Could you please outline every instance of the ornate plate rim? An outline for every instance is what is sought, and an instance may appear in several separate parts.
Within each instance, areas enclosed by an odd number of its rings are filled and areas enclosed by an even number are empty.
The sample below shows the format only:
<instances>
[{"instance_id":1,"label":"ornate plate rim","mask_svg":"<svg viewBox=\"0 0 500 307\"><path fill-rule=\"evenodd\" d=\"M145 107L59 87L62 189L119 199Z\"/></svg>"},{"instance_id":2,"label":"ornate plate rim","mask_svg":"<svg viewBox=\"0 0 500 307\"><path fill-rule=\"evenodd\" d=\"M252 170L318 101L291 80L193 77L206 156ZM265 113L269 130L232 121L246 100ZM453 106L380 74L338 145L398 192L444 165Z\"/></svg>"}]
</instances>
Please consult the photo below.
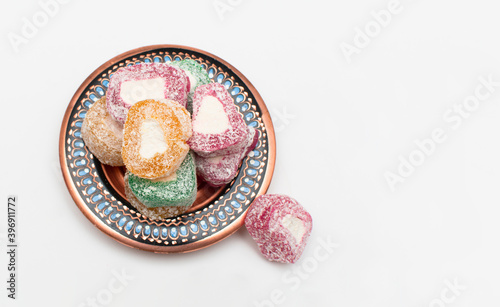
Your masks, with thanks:
<instances>
[{"instance_id":1,"label":"ornate plate rim","mask_svg":"<svg viewBox=\"0 0 500 307\"><path fill-rule=\"evenodd\" d=\"M261 96L253 85L240 71L224 60L210 53L203 50L187 46L170 44L159 44L140 47L122 53L112 58L101 65L90 74L80 85L71 99L65 112L61 126L59 141L59 155L60 165L64 180L69 192L77 206L87 219L100 230L113 239L127 246L146 251L157 253L183 253L195 251L212 245L228 237L238 230L244 223L244 219L246 215L246 211L234 220L226 227L217 232L205 238L188 244L159 246L135 241L114 230L101 220L93 213L80 196L71 178L67 162L65 150L66 131L73 109L84 91L95 78L108 68L132 56L146 52L161 49L181 49L188 52L196 52L212 58L226 66L230 71L241 79L249 92L251 92L255 99L257 104L261 110L261 118L266 128L269 149L267 166L261 186L255 197L266 193L271 182L274 171L276 155L276 147L274 129L270 114Z\"/></svg>"}]
</instances>

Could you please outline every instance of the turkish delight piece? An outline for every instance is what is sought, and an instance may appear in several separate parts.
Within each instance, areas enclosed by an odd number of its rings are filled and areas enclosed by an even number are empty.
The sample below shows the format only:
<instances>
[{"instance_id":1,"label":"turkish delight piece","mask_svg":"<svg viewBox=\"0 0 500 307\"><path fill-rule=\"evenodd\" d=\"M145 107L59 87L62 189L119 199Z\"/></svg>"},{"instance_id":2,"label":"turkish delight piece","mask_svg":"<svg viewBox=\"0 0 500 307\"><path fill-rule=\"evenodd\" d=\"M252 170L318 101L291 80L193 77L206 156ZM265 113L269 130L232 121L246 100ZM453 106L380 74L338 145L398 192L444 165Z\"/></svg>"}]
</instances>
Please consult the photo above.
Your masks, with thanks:
<instances>
[{"instance_id":1,"label":"turkish delight piece","mask_svg":"<svg viewBox=\"0 0 500 307\"><path fill-rule=\"evenodd\" d=\"M312 229L312 219L309 213L294 199L284 195L270 194L268 195L262 195L256 198L247 213L245 220L245 225L250 235L256 242L261 252L268 260L286 263L295 263L300 257L306 245Z\"/></svg>"},{"instance_id":2,"label":"turkish delight piece","mask_svg":"<svg viewBox=\"0 0 500 307\"><path fill-rule=\"evenodd\" d=\"M160 220L177 216L181 214L186 212L189 208L189 206L172 206L154 207L150 208L145 205L140 201L139 201L135 195L131 190L129 183L129 178L130 172L126 172L124 178L125 183L124 188L125 194L130 204L135 208L142 214L147 217L153 220Z\"/></svg>"},{"instance_id":3,"label":"turkish delight piece","mask_svg":"<svg viewBox=\"0 0 500 307\"><path fill-rule=\"evenodd\" d=\"M131 106L140 101L148 99L167 99L175 101L184 107L187 105L187 96L189 89L189 80L185 72L173 66L163 63L142 63L121 68L111 76L108 90L106 94L108 112L119 122L124 123L126 120L127 113Z\"/></svg>"},{"instance_id":4,"label":"turkish delight piece","mask_svg":"<svg viewBox=\"0 0 500 307\"><path fill-rule=\"evenodd\" d=\"M106 99L103 97L94 103L87 112L81 128L82 137L87 147L98 160L103 164L114 166L122 166L124 165L121 152L123 139L123 125L112 118L107 111L106 106Z\"/></svg>"},{"instance_id":5,"label":"turkish delight piece","mask_svg":"<svg viewBox=\"0 0 500 307\"><path fill-rule=\"evenodd\" d=\"M211 84L201 85L196 89L193 100L193 111L192 115L193 135L188 143L192 150L202 157L212 157L239 153L246 145L245 141L248 133L246 125L241 115L237 110L233 100L223 85L216 83L209 83Z\"/></svg>"},{"instance_id":6,"label":"turkish delight piece","mask_svg":"<svg viewBox=\"0 0 500 307\"><path fill-rule=\"evenodd\" d=\"M254 128L248 127L249 132L246 141L246 145L242 150L242 152L223 156L209 157L209 158L196 155L196 164L197 172L203 180L204 180L209 184L216 187L225 185L233 180L237 175L241 161L247 156L250 151L254 149L258 141L258 132Z\"/></svg>"},{"instance_id":7,"label":"turkish delight piece","mask_svg":"<svg viewBox=\"0 0 500 307\"><path fill-rule=\"evenodd\" d=\"M197 188L197 182L196 169L193 155L189 153L184 160L177 171L168 177L160 179L145 179L129 173L127 177L130 189L138 200L148 208L154 208L167 206L172 207L188 207L192 205L196 198Z\"/></svg>"},{"instance_id":8,"label":"turkish delight piece","mask_svg":"<svg viewBox=\"0 0 500 307\"><path fill-rule=\"evenodd\" d=\"M123 160L126 167L130 172L137 176L148 179L153 179L169 176L174 173L179 167L189 151L189 147L186 142L190 138L192 133L190 116L186 109L174 101L170 100L153 100L149 99L137 103L132 106L128 113L127 120L124 126L124 133L122 153Z\"/></svg>"}]
</instances>

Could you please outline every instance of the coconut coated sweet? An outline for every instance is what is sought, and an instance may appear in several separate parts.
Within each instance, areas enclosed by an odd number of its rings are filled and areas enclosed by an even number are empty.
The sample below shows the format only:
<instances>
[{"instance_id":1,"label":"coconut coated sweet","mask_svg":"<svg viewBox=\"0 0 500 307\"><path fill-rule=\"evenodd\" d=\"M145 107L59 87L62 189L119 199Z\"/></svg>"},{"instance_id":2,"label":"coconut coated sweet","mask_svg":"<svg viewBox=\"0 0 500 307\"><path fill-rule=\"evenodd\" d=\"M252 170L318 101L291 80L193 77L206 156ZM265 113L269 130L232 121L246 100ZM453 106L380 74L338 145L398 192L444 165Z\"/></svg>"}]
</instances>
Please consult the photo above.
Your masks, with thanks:
<instances>
[{"instance_id":1,"label":"coconut coated sweet","mask_svg":"<svg viewBox=\"0 0 500 307\"><path fill-rule=\"evenodd\" d=\"M108 112L119 122L125 123L128 111L134 103L147 99L152 99L156 100L163 99L167 99L175 101L185 108L187 104L187 95L190 87L189 83L189 79L185 72L173 66L163 63L142 63L121 68L111 76L108 90L106 94Z\"/></svg>"},{"instance_id":2,"label":"coconut coated sweet","mask_svg":"<svg viewBox=\"0 0 500 307\"><path fill-rule=\"evenodd\" d=\"M237 175L241 161L247 156L250 151L254 149L258 141L258 133L254 128L248 127L249 132L246 141L246 145L240 153L233 154L222 156L211 157L209 158L196 155L196 162L197 172L204 181L211 185L216 187L225 185L232 181Z\"/></svg>"},{"instance_id":3,"label":"coconut coated sweet","mask_svg":"<svg viewBox=\"0 0 500 307\"><path fill-rule=\"evenodd\" d=\"M275 261L285 263L295 263L300 257L306 245L312 229L312 219L310 214L294 199L285 195L269 194L257 197L249 209L245 221L245 225L249 233L255 241L264 257L271 261Z\"/></svg>"},{"instance_id":4,"label":"coconut coated sweet","mask_svg":"<svg viewBox=\"0 0 500 307\"><path fill-rule=\"evenodd\" d=\"M82 137L86 145L92 154L103 164L114 166L122 166L124 165L122 157L123 125L115 121L108 113L106 107L106 99L103 97L94 103L87 112L82 125Z\"/></svg>"},{"instance_id":5,"label":"coconut coated sweet","mask_svg":"<svg viewBox=\"0 0 500 307\"><path fill-rule=\"evenodd\" d=\"M196 169L194 159L192 154L188 154L177 171L172 175L166 178L153 180L141 178L131 173L128 174L128 182L130 189L139 201L149 208L168 206L178 207L191 206L196 199L197 187Z\"/></svg>"},{"instance_id":6,"label":"coconut coated sweet","mask_svg":"<svg viewBox=\"0 0 500 307\"><path fill-rule=\"evenodd\" d=\"M122 155L124 163L128 171L137 176L148 179L154 179L169 176L175 172L179 167L189 151L189 147L186 142L190 138L192 133L190 116L186 109L174 101L170 100L156 100L148 99L134 104L129 111L124 128Z\"/></svg>"},{"instance_id":7,"label":"coconut coated sweet","mask_svg":"<svg viewBox=\"0 0 500 307\"><path fill-rule=\"evenodd\" d=\"M193 136L188 142L191 149L201 156L206 157L212 157L239 153L246 145L245 141L248 134L247 127L241 115L237 110L232 98L227 91L224 86L218 83L212 83L199 86L194 93L192 121L193 129Z\"/></svg>"}]
</instances>

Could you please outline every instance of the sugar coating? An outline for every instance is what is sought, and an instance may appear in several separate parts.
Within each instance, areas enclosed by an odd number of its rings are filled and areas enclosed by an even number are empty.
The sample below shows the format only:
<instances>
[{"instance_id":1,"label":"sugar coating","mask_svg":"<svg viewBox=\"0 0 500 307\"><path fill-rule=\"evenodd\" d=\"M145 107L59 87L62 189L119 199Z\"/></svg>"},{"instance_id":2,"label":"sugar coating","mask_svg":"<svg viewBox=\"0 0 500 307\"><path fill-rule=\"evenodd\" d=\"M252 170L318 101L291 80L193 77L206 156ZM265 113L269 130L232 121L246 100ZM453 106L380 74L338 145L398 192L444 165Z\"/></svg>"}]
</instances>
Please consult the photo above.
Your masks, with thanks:
<instances>
[{"instance_id":1,"label":"sugar coating","mask_svg":"<svg viewBox=\"0 0 500 307\"><path fill-rule=\"evenodd\" d=\"M188 154L175 174L175 175L166 180L151 180L138 177L131 173L128 174L128 182L130 189L139 201L149 208L168 206L191 206L196 199L197 187L197 181L195 164L194 159L192 154Z\"/></svg>"},{"instance_id":2,"label":"sugar coating","mask_svg":"<svg viewBox=\"0 0 500 307\"><path fill-rule=\"evenodd\" d=\"M163 63L143 63L121 68L111 76L108 90L106 94L108 111L114 119L122 123L125 123L128 110L135 103L147 99L159 99L163 98L175 101L184 107L186 107L189 88L189 80L185 72L173 66Z\"/></svg>"},{"instance_id":3,"label":"sugar coating","mask_svg":"<svg viewBox=\"0 0 500 307\"><path fill-rule=\"evenodd\" d=\"M286 263L295 263L300 257L306 245L312 229L312 219L309 213L294 199L285 195L267 194L256 198L247 213L245 220L245 225L248 231L257 244L261 252L268 260Z\"/></svg>"},{"instance_id":4,"label":"sugar coating","mask_svg":"<svg viewBox=\"0 0 500 307\"><path fill-rule=\"evenodd\" d=\"M113 166L122 166L124 165L122 157L123 125L112 118L107 111L105 96L94 103L87 112L81 128L82 137L86 145L90 151L101 163Z\"/></svg>"},{"instance_id":5,"label":"sugar coating","mask_svg":"<svg viewBox=\"0 0 500 307\"><path fill-rule=\"evenodd\" d=\"M129 172L126 172L124 179L125 183L124 190L127 198L130 204L135 208L142 214L152 220L160 220L177 216L187 211L191 206L182 206L178 207L172 206L168 206L152 208L149 208L139 201L131 190L129 184L128 185L129 180L128 176Z\"/></svg>"},{"instance_id":6,"label":"sugar coating","mask_svg":"<svg viewBox=\"0 0 500 307\"><path fill-rule=\"evenodd\" d=\"M211 84L201 85L196 89L193 100L193 111L192 115L193 129L193 136L188 142L191 149L201 156L207 157L211 157L231 154L235 154L241 151L246 144L245 140L248 133L245 123L241 115L237 110L232 98L227 91L224 86L218 83L209 83ZM222 105L222 109L228 121L229 126L224 132L218 133L204 133L210 128L199 128L205 125L211 125L208 120L204 120L205 116L200 114L200 109L203 113L203 103L211 100L205 99L209 96L216 98ZM203 121L200 123L196 122L199 120ZM221 114L220 118L225 118Z\"/></svg>"},{"instance_id":7,"label":"sugar coating","mask_svg":"<svg viewBox=\"0 0 500 307\"><path fill-rule=\"evenodd\" d=\"M249 132L246 141L246 145L240 153L232 154L223 156L209 157L209 158L196 155L195 157L197 172L204 181L213 186L222 186L232 181L237 175L239 171L239 166L242 160L247 156L250 151L254 149L258 141L258 133L254 128L248 127Z\"/></svg>"},{"instance_id":8,"label":"sugar coating","mask_svg":"<svg viewBox=\"0 0 500 307\"><path fill-rule=\"evenodd\" d=\"M152 100L148 99L134 104L129 110L124 128L122 155L125 166L129 171L135 175L143 178L152 179L169 176L174 173L179 167L189 151L189 147L186 142L191 137L192 133L190 116L186 109L174 101L170 100ZM148 158L141 155L141 148L144 148L143 142L150 142L155 140L149 136L145 138L141 132L144 132L143 126L145 122L149 122L152 120L156 121L161 128L163 135L162 152L155 152L154 155ZM148 146L159 149L153 145L148 144Z\"/></svg>"}]
</instances>

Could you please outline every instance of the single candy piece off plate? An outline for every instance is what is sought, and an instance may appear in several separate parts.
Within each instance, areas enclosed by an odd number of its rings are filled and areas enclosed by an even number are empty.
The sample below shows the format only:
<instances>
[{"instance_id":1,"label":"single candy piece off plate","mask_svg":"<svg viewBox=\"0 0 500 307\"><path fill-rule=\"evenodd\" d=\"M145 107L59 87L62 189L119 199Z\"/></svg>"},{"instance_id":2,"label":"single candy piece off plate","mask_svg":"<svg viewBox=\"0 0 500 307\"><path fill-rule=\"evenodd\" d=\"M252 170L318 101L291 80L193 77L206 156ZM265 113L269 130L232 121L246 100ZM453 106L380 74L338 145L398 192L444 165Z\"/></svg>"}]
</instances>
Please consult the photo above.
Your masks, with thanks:
<instances>
[{"instance_id":1,"label":"single candy piece off plate","mask_svg":"<svg viewBox=\"0 0 500 307\"><path fill-rule=\"evenodd\" d=\"M245 141L248 133L246 125L241 115L237 110L233 100L223 85L216 83L205 84L198 87L195 92L193 100L193 112L192 116L193 136L188 142L191 149L201 156L210 157L239 153L246 145Z\"/></svg>"},{"instance_id":2,"label":"single candy piece off plate","mask_svg":"<svg viewBox=\"0 0 500 307\"><path fill-rule=\"evenodd\" d=\"M192 205L196 198L197 188L197 180L195 164L193 155L190 152L186 157L177 171L170 176L162 179L155 179L153 180L141 178L131 173L128 174L128 182L130 189L139 201L149 208L162 207L166 206L175 207L188 207Z\"/></svg>"},{"instance_id":3,"label":"single candy piece off plate","mask_svg":"<svg viewBox=\"0 0 500 307\"><path fill-rule=\"evenodd\" d=\"M133 105L128 113L127 120L124 127L124 135L122 153L123 160L127 170L137 176L148 179L154 179L169 176L174 173L179 167L189 151L189 147L186 142L190 138L192 133L190 116L186 109L175 102L170 100L144 100Z\"/></svg>"},{"instance_id":4,"label":"single candy piece off plate","mask_svg":"<svg viewBox=\"0 0 500 307\"><path fill-rule=\"evenodd\" d=\"M197 172L201 177L204 180L209 184L216 187L225 185L232 181L237 175L239 170L239 166L242 160L247 156L250 151L254 149L258 141L259 134L254 128L248 127L249 132L246 141L246 145L242 150L242 152L223 156L218 156L209 158L196 155L196 164Z\"/></svg>"},{"instance_id":5,"label":"single candy piece off plate","mask_svg":"<svg viewBox=\"0 0 500 307\"><path fill-rule=\"evenodd\" d=\"M103 97L94 103L87 112L81 128L82 136L86 146L101 163L113 166L122 166L124 165L121 152L123 139L123 125L112 118L107 111L106 106L106 99Z\"/></svg>"},{"instance_id":6,"label":"single candy piece off plate","mask_svg":"<svg viewBox=\"0 0 500 307\"><path fill-rule=\"evenodd\" d=\"M187 105L187 96L189 89L189 79L184 71L170 65L163 63L154 63L144 64L145 63L123 67L111 76L108 90L106 94L108 112L119 122L124 123L126 120L127 113L131 106L140 101L148 99L167 99L175 101L184 107Z\"/></svg>"},{"instance_id":7,"label":"single candy piece off plate","mask_svg":"<svg viewBox=\"0 0 500 307\"><path fill-rule=\"evenodd\" d=\"M256 198L250 208L245 219L245 225L249 233L256 242L261 252L268 260L286 263L295 263L300 257L307 243L312 227L312 219L309 213L294 199L284 195L268 194L270 195L262 195Z\"/></svg>"}]
</instances>

